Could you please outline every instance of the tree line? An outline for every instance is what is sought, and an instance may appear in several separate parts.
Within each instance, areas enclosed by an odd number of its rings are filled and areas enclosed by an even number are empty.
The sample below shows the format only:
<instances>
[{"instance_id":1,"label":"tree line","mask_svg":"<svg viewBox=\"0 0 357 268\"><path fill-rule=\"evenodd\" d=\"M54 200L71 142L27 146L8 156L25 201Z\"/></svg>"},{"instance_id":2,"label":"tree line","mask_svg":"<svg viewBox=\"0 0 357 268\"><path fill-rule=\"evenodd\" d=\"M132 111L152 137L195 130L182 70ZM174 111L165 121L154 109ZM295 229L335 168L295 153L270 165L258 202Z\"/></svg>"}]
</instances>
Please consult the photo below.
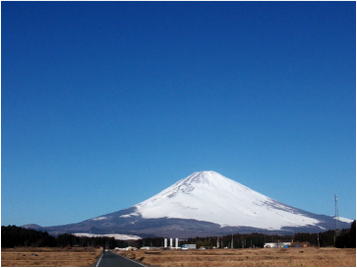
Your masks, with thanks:
<instances>
[{"instance_id":1,"label":"tree line","mask_svg":"<svg viewBox=\"0 0 357 268\"><path fill-rule=\"evenodd\" d=\"M291 235L270 235L259 233L253 233L249 234L234 234L222 236L195 237L179 239L179 247L183 244L196 244L197 248L203 247L208 248L222 248L226 247L231 248L232 246L232 240L233 242L233 248L242 248L263 247L265 243L269 242L286 241L291 241L292 237ZM157 247L164 247L164 237L156 237L154 238L145 238L137 240L135 246L140 247L146 246ZM175 241L173 238L173 246L175 246Z\"/></svg>"},{"instance_id":2,"label":"tree line","mask_svg":"<svg viewBox=\"0 0 357 268\"><path fill-rule=\"evenodd\" d=\"M307 242L310 246L321 246L319 247L335 246L339 248L356 248L356 219L351 225L351 229L343 229L339 236L335 237L335 231L333 230L317 233L296 233L292 235L281 235L275 234L271 235L259 233L243 234L234 234L222 236L196 237L184 239L180 239L179 247L183 244L196 244L197 248L203 247L208 248L212 248L217 247L222 248L226 247L231 248L233 242L233 248L244 248L263 247L265 243L288 242L292 242L296 244ZM145 246L158 247L164 247L164 237L154 238L145 238L135 241L134 246L139 247ZM174 245L175 241L173 241Z\"/></svg>"},{"instance_id":3,"label":"tree line","mask_svg":"<svg viewBox=\"0 0 357 268\"><path fill-rule=\"evenodd\" d=\"M222 236L199 237L180 239L179 247L183 244L196 244L197 248L203 247L208 248L218 247L222 248L226 247L231 248L244 248L263 247L265 243L273 242L285 242L292 241L296 243L303 242L307 242L312 246L319 246L323 247L330 246L335 246L339 248L356 248L356 219L351 225L351 229L345 229L341 230L340 235L336 237L334 229L318 233L296 233L293 235L271 235L259 233L243 234L234 234ZM110 237L80 237L67 233L58 235L56 238L45 231L38 231L12 225L1 227L1 247L25 247L29 246L36 247L72 247L76 246L83 247L100 247L104 246L109 248L133 246L138 247L148 246L155 247L164 247L164 237L145 238L134 241L128 241L116 240Z\"/></svg>"},{"instance_id":4,"label":"tree line","mask_svg":"<svg viewBox=\"0 0 357 268\"><path fill-rule=\"evenodd\" d=\"M352 224L350 229L343 229L340 235L336 237L335 246L339 248L356 248L356 220L354 220Z\"/></svg>"},{"instance_id":5,"label":"tree line","mask_svg":"<svg viewBox=\"0 0 357 268\"><path fill-rule=\"evenodd\" d=\"M69 247L76 247L74 246L83 247L100 247L104 246L108 248L121 247L125 247L129 244L125 241L116 240L111 237L79 237L72 234L64 233L66 234L61 234L56 237L52 236L45 231L39 231L31 229L27 229L22 227L18 227L14 225L7 226L1 226L1 247Z\"/></svg>"}]
</instances>

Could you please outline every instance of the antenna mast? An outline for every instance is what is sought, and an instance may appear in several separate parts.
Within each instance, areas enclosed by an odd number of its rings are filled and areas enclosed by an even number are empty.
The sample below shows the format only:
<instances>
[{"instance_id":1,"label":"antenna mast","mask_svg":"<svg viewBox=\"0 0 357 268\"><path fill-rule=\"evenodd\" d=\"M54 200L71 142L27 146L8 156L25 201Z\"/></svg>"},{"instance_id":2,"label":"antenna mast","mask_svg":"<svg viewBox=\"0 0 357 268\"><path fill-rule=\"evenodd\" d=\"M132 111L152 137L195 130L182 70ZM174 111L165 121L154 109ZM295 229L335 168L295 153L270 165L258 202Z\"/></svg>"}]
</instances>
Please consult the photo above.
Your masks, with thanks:
<instances>
[{"instance_id":1,"label":"antenna mast","mask_svg":"<svg viewBox=\"0 0 357 268\"><path fill-rule=\"evenodd\" d=\"M337 201L338 199L336 194L334 194L335 206L335 237L334 237L336 241L336 237L340 234L339 225L339 215Z\"/></svg>"}]
</instances>

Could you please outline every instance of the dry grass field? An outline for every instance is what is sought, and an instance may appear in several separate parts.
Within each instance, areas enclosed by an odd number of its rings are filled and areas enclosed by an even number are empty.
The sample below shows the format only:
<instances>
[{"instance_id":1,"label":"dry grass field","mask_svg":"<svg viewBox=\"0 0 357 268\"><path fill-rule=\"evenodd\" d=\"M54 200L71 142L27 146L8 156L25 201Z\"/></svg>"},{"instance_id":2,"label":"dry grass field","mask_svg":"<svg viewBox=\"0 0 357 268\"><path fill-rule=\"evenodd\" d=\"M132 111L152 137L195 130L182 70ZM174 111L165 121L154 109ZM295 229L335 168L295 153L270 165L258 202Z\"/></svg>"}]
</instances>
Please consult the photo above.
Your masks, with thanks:
<instances>
[{"instance_id":1,"label":"dry grass field","mask_svg":"<svg viewBox=\"0 0 357 268\"><path fill-rule=\"evenodd\" d=\"M13 249L10 248L6 249L1 249L1 266L4 267L85 267L92 266L100 256L102 251L100 249L90 248L86 250L83 248L17 248Z\"/></svg>"},{"instance_id":2,"label":"dry grass field","mask_svg":"<svg viewBox=\"0 0 357 268\"><path fill-rule=\"evenodd\" d=\"M300 266L307 267L356 267L356 249L319 248L297 248L261 249L230 249L198 250L174 251L166 250L141 250L125 252L120 252L120 254L150 266L177 267L296 267Z\"/></svg>"}]
</instances>

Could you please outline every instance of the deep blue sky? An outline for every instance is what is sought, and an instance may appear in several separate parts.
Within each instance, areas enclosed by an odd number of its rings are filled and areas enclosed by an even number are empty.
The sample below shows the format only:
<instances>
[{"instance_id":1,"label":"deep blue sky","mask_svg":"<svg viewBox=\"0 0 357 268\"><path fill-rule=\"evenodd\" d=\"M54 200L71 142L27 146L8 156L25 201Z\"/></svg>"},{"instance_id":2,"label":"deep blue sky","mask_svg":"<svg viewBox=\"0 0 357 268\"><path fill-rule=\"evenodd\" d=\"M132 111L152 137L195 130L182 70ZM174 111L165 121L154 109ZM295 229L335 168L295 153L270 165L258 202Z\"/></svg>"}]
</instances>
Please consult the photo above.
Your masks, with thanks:
<instances>
[{"instance_id":1,"label":"deep blue sky","mask_svg":"<svg viewBox=\"0 0 357 268\"><path fill-rule=\"evenodd\" d=\"M1 121L2 125L1 150L1 225L34 223L45 226L73 223L133 206L196 171L214 170L259 192L287 204L319 214L334 215L334 194L338 194L340 216L356 219L356 2L81 2L1 2Z\"/></svg>"}]
</instances>

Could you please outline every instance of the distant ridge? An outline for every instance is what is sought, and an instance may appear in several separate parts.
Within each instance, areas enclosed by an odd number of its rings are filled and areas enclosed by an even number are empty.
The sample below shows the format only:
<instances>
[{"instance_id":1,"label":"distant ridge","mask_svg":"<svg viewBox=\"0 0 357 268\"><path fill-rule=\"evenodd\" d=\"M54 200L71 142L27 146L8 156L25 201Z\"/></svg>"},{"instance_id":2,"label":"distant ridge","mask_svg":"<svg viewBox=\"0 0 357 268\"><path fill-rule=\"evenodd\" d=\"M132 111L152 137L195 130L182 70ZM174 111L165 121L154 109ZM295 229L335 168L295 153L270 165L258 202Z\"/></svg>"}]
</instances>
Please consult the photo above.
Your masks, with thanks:
<instances>
[{"instance_id":1,"label":"distant ridge","mask_svg":"<svg viewBox=\"0 0 357 268\"><path fill-rule=\"evenodd\" d=\"M192 174L186 178L182 179L154 196L132 207L112 213L96 217L79 223L50 227L38 227L51 233L56 234L64 232L102 234L115 233L142 236L173 236L182 237L216 235L228 234L232 232L241 233L255 232L289 234L296 232L319 232L334 229L335 223L333 217L315 214L284 204L259 193L214 171L201 171ZM349 220L339 221L340 228L351 228Z\"/></svg>"},{"instance_id":2,"label":"distant ridge","mask_svg":"<svg viewBox=\"0 0 357 268\"><path fill-rule=\"evenodd\" d=\"M39 225L35 224L27 224L20 227L22 227L28 229L32 229L37 230L42 228L44 228Z\"/></svg>"}]
</instances>

